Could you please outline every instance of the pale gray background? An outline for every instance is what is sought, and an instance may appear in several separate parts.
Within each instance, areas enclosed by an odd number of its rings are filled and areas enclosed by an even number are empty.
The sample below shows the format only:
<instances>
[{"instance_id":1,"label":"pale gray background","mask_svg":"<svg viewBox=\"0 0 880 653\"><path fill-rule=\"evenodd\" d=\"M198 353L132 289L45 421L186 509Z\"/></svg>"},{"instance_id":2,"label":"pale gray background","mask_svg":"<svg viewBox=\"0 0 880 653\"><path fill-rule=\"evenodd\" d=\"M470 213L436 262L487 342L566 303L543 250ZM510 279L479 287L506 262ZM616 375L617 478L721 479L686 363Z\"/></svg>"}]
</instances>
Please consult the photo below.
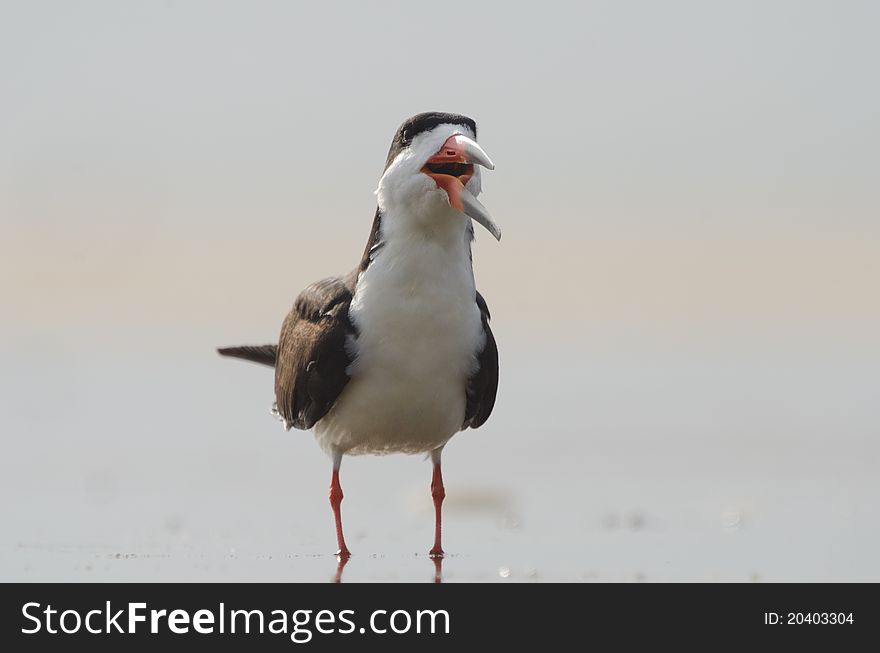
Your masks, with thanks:
<instances>
[{"instance_id":1,"label":"pale gray background","mask_svg":"<svg viewBox=\"0 0 880 653\"><path fill-rule=\"evenodd\" d=\"M332 522L326 498L329 464L306 433L284 433L270 415L271 371L216 358L214 345L272 341L296 292L313 280L350 269L360 257L375 206L373 194L393 131L408 114L441 109L472 115L497 169L484 176L484 202L505 230L500 245L479 231L474 253L478 285L491 304L503 378L495 414L484 428L458 435L446 450L446 579L879 580L880 320L880 126L880 5L872 2L542 2L526 7L500 2L106 2L0 2L0 433L0 579L328 579L334 570ZM344 515L354 556L345 579L431 580L429 465L418 458L348 459L343 467Z\"/></svg>"}]
</instances>

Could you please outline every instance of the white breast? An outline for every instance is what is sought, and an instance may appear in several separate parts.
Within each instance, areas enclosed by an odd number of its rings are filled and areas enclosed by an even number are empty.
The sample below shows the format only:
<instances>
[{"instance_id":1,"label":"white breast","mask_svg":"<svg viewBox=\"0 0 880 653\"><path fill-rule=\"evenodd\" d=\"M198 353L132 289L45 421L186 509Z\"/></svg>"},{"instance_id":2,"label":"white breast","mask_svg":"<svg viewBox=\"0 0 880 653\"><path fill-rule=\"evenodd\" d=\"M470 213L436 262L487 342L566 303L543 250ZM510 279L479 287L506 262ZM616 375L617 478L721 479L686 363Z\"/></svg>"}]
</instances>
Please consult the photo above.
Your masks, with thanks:
<instances>
[{"instance_id":1,"label":"white breast","mask_svg":"<svg viewBox=\"0 0 880 653\"><path fill-rule=\"evenodd\" d=\"M332 409L315 427L316 439L326 451L352 454L398 452L414 453L435 450L461 429L465 412L467 380L476 369L476 358L486 342L476 301L466 217L450 216L449 233L395 238L385 242L368 269L360 276L349 312L359 335L349 343L355 359L349 369L351 379Z\"/></svg>"}]
</instances>

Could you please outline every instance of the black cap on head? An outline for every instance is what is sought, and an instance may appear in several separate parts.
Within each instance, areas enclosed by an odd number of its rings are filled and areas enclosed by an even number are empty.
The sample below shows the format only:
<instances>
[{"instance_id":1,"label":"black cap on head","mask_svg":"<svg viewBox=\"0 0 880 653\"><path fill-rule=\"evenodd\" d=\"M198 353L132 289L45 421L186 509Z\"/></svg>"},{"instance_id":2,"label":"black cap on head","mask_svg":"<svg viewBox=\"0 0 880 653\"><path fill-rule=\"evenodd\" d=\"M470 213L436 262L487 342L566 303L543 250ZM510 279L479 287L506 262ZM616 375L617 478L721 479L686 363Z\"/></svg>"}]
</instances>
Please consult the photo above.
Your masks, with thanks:
<instances>
[{"instance_id":1,"label":"black cap on head","mask_svg":"<svg viewBox=\"0 0 880 653\"><path fill-rule=\"evenodd\" d=\"M427 112L418 114L404 121L395 134L391 145L386 163L386 169L401 151L410 145L414 137L423 132L428 131L441 124L459 124L470 129L476 138L477 133L475 120L460 114L440 112Z\"/></svg>"}]
</instances>

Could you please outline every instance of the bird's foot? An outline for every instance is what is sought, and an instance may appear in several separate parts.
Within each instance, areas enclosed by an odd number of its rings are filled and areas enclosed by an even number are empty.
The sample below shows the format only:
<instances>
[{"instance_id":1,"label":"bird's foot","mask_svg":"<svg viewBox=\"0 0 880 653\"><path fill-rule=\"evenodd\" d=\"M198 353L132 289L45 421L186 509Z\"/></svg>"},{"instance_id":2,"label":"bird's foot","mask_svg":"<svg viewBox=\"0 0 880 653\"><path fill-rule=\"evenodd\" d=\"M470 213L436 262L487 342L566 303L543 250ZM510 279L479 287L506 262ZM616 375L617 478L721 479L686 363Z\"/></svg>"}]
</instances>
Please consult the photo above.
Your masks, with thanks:
<instances>
[{"instance_id":1,"label":"bird's foot","mask_svg":"<svg viewBox=\"0 0 880 653\"><path fill-rule=\"evenodd\" d=\"M445 554L441 547L435 545L429 552L429 557L434 558L444 558Z\"/></svg>"}]
</instances>

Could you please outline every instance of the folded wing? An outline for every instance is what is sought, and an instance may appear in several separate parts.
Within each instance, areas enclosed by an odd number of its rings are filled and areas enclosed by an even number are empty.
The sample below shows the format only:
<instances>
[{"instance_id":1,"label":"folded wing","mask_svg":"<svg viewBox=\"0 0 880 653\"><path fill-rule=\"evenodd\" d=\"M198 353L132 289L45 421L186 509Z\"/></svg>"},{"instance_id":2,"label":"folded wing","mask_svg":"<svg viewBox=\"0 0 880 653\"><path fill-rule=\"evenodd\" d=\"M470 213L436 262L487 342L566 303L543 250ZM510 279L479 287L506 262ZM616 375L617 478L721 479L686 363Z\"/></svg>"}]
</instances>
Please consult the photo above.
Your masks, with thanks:
<instances>
[{"instance_id":1,"label":"folded wing","mask_svg":"<svg viewBox=\"0 0 880 653\"><path fill-rule=\"evenodd\" d=\"M347 370L351 360L345 346L347 338L355 332L349 317L349 309L353 294L355 278L353 274L345 278L328 278L311 285L300 294L283 324L278 344L275 365L276 410L286 428L309 429L328 412L349 380Z\"/></svg>"},{"instance_id":2,"label":"folded wing","mask_svg":"<svg viewBox=\"0 0 880 653\"><path fill-rule=\"evenodd\" d=\"M486 336L485 346L478 356L478 369L468 382L467 389L467 398L465 418L462 429L479 427L487 420L493 409L497 392L499 371L497 346L493 334L489 325L490 315L485 299L477 292L476 301L481 313L482 323Z\"/></svg>"}]
</instances>

